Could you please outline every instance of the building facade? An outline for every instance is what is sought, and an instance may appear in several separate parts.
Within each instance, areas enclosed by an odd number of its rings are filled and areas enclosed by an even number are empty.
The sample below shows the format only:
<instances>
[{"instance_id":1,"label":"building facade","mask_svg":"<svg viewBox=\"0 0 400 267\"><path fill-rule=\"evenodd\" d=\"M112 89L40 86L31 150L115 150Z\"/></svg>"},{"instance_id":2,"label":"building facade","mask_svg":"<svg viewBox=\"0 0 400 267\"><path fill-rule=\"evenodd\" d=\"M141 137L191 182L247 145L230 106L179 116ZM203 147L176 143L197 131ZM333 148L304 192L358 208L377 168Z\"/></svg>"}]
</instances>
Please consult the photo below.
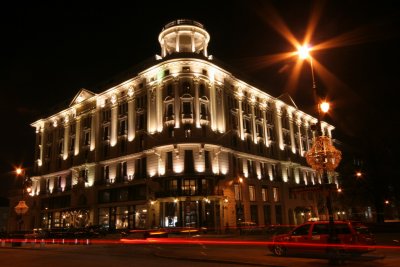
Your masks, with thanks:
<instances>
[{"instance_id":1,"label":"building facade","mask_svg":"<svg viewBox=\"0 0 400 267\"><path fill-rule=\"evenodd\" d=\"M35 173L29 205L30 209L25 219L30 227L80 227L90 225L102 225L110 228L193 227L205 227L219 231L250 221L259 225L280 224L298 224L311 217L319 216L318 202L323 198L317 191L294 193L291 188L321 183L321 177L306 164L305 153L313 144L311 126L317 119L299 110L288 96L274 97L236 77L234 73L223 68L208 53L209 34L199 22L188 20L176 20L166 25L158 36L162 54L139 66L139 71L127 73L125 77L97 92L82 89L64 110L32 123L36 130ZM333 126L322 122L323 133L331 137Z\"/></svg>"}]
</instances>

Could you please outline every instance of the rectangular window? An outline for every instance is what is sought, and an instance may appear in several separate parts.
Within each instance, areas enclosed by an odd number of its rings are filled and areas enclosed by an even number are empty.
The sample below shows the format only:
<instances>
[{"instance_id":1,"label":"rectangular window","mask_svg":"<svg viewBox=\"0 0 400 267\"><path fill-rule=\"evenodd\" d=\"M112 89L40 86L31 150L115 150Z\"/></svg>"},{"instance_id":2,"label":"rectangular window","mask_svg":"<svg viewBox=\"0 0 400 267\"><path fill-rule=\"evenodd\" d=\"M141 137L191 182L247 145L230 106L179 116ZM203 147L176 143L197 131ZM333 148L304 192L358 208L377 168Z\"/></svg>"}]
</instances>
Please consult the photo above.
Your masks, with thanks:
<instances>
[{"instance_id":1,"label":"rectangular window","mask_svg":"<svg viewBox=\"0 0 400 267\"><path fill-rule=\"evenodd\" d=\"M102 115L102 121L105 122L109 122L111 117L111 110L109 109L105 109L107 110L103 110Z\"/></svg>"},{"instance_id":2,"label":"rectangular window","mask_svg":"<svg viewBox=\"0 0 400 267\"><path fill-rule=\"evenodd\" d=\"M234 184L234 188L235 200L239 200L240 202L241 198L241 189L239 185L240 184Z\"/></svg>"},{"instance_id":3,"label":"rectangular window","mask_svg":"<svg viewBox=\"0 0 400 267\"><path fill-rule=\"evenodd\" d=\"M268 196L267 187L266 189L265 187L261 189L262 199L263 203L264 202L268 201Z\"/></svg>"},{"instance_id":4,"label":"rectangular window","mask_svg":"<svg viewBox=\"0 0 400 267\"><path fill-rule=\"evenodd\" d=\"M191 106L191 102L183 102L183 111L184 117L190 116L192 113Z\"/></svg>"},{"instance_id":5,"label":"rectangular window","mask_svg":"<svg viewBox=\"0 0 400 267\"><path fill-rule=\"evenodd\" d=\"M109 126L107 125L108 126L104 126L103 129L103 140L109 140L110 136Z\"/></svg>"},{"instance_id":6,"label":"rectangular window","mask_svg":"<svg viewBox=\"0 0 400 267\"><path fill-rule=\"evenodd\" d=\"M205 168L205 170L210 170L211 166L210 161L209 151L204 151Z\"/></svg>"},{"instance_id":7,"label":"rectangular window","mask_svg":"<svg viewBox=\"0 0 400 267\"><path fill-rule=\"evenodd\" d=\"M186 195L196 195L196 191L197 187L196 184L196 180L194 179L186 179L183 181L182 190L183 194Z\"/></svg>"},{"instance_id":8,"label":"rectangular window","mask_svg":"<svg viewBox=\"0 0 400 267\"><path fill-rule=\"evenodd\" d=\"M253 185L250 185L249 188L249 200L252 201L256 201L255 188Z\"/></svg>"},{"instance_id":9,"label":"rectangular window","mask_svg":"<svg viewBox=\"0 0 400 267\"><path fill-rule=\"evenodd\" d=\"M172 171L173 167L173 160L172 151L168 152L167 153L167 166L166 166L168 171Z\"/></svg>"},{"instance_id":10,"label":"rectangular window","mask_svg":"<svg viewBox=\"0 0 400 267\"><path fill-rule=\"evenodd\" d=\"M184 153L184 167L185 173L190 173L190 174L194 173L194 164L193 151L191 150L185 150Z\"/></svg>"},{"instance_id":11,"label":"rectangular window","mask_svg":"<svg viewBox=\"0 0 400 267\"><path fill-rule=\"evenodd\" d=\"M280 200L279 192L279 188L277 187L273 187L273 198L274 202L279 202Z\"/></svg>"},{"instance_id":12,"label":"rectangular window","mask_svg":"<svg viewBox=\"0 0 400 267\"><path fill-rule=\"evenodd\" d=\"M90 132L88 131L87 130L84 134L84 145L86 146L90 144Z\"/></svg>"},{"instance_id":13,"label":"rectangular window","mask_svg":"<svg viewBox=\"0 0 400 267\"><path fill-rule=\"evenodd\" d=\"M270 225L271 223L271 209L270 205L264 205L264 224L266 225Z\"/></svg>"},{"instance_id":14,"label":"rectangular window","mask_svg":"<svg viewBox=\"0 0 400 267\"><path fill-rule=\"evenodd\" d=\"M177 186L177 180L170 180L168 186L170 191L172 192L176 192L178 187Z\"/></svg>"},{"instance_id":15,"label":"rectangular window","mask_svg":"<svg viewBox=\"0 0 400 267\"><path fill-rule=\"evenodd\" d=\"M124 119L122 120L120 120L119 123L119 135L126 135L127 133L126 120Z\"/></svg>"},{"instance_id":16,"label":"rectangular window","mask_svg":"<svg viewBox=\"0 0 400 267\"><path fill-rule=\"evenodd\" d=\"M109 180L109 166L107 165L106 164L103 168L103 177L105 180Z\"/></svg>"}]
</instances>

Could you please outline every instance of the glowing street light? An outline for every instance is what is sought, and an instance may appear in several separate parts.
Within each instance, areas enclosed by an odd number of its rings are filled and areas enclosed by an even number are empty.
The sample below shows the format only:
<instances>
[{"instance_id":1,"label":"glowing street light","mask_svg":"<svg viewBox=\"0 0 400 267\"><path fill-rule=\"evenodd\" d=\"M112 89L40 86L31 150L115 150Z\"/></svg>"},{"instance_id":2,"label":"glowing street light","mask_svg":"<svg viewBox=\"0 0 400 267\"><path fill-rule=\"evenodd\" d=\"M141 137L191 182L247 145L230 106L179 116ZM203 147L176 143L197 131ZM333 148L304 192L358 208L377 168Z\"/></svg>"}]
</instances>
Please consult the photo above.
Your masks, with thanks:
<instances>
[{"instance_id":1,"label":"glowing street light","mask_svg":"<svg viewBox=\"0 0 400 267\"><path fill-rule=\"evenodd\" d=\"M332 206L331 190L331 184L328 177L328 171L334 171L340 162L341 158L341 152L336 149L332 144L332 142L329 136L325 136L321 126L322 115L328 112L330 107L329 103L326 101L319 101L316 85L313 66L313 61L309 51L311 50L308 45L304 45L298 48L298 54L301 59L309 59L312 78L312 87L314 100L317 107L318 114L316 132L314 136L313 145L306 154L307 163L315 170L321 174L323 178L323 191L327 190L326 205L328 211L329 221L329 236L328 243L337 243L338 241L334 228L334 214ZM334 255L335 253L333 250L330 259L330 263L335 264L337 260Z\"/></svg>"}]
</instances>

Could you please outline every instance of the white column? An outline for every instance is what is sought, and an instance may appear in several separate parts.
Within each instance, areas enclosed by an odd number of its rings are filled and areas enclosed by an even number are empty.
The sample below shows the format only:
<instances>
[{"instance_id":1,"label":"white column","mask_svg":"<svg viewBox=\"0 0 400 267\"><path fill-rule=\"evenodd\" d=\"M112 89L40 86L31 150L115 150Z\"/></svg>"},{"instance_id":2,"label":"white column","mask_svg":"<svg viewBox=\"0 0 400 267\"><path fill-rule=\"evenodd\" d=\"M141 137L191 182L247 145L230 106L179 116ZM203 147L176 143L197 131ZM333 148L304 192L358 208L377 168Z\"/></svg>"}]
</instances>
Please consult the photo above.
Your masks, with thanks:
<instances>
[{"instance_id":1,"label":"white column","mask_svg":"<svg viewBox=\"0 0 400 267\"><path fill-rule=\"evenodd\" d=\"M98 109L95 109L92 113L91 127L90 142L90 151L92 151L95 149L96 145L96 131L98 123L99 112Z\"/></svg>"},{"instance_id":2,"label":"white column","mask_svg":"<svg viewBox=\"0 0 400 267\"><path fill-rule=\"evenodd\" d=\"M283 136L282 131L282 127L281 118L282 114L281 111L281 107L277 105L276 104L276 109L274 114L275 116L275 127L278 138L279 148L282 150L284 150Z\"/></svg>"},{"instance_id":3,"label":"white column","mask_svg":"<svg viewBox=\"0 0 400 267\"><path fill-rule=\"evenodd\" d=\"M294 135L293 118L293 114L292 110L288 110L289 126L290 132L291 148L293 154L297 153L296 152L295 139Z\"/></svg>"},{"instance_id":4,"label":"white column","mask_svg":"<svg viewBox=\"0 0 400 267\"><path fill-rule=\"evenodd\" d=\"M192 32L191 35L191 48L192 52L195 52L195 45L194 32Z\"/></svg>"},{"instance_id":5,"label":"white column","mask_svg":"<svg viewBox=\"0 0 400 267\"><path fill-rule=\"evenodd\" d=\"M244 136L243 121L243 117L242 104L242 100L240 99L238 99L238 103L239 111L238 109L239 127L241 140L244 140Z\"/></svg>"},{"instance_id":6,"label":"white column","mask_svg":"<svg viewBox=\"0 0 400 267\"><path fill-rule=\"evenodd\" d=\"M264 137L266 147L269 147L269 142L268 129L266 115L266 110L262 110L263 121L263 125Z\"/></svg>"},{"instance_id":7,"label":"white column","mask_svg":"<svg viewBox=\"0 0 400 267\"><path fill-rule=\"evenodd\" d=\"M157 87L153 86L154 87L149 88L147 92L147 131L152 134L152 133L156 132L157 128Z\"/></svg>"},{"instance_id":8,"label":"white column","mask_svg":"<svg viewBox=\"0 0 400 267\"><path fill-rule=\"evenodd\" d=\"M135 100L136 99L132 98L128 100L128 120L128 141L130 141L134 140L135 136L135 122L136 118L134 110L135 110Z\"/></svg>"},{"instance_id":9,"label":"white column","mask_svg":"<svg viewBox=\"0 0 400 267\"><path fill-rule=\"evenodd\" d=\"M253 141L256 145L258 143L257 136L256 124L255 119L255 114L254 105L255 104L251 103L251 111L252 123L253 137Z\"/></svg>"},{"instance_id":10,"label":"white column","mask_svg":"<svg viewBox=\"0 0 400 267\"><path fill-rule=\"evenodd\" d=\"M180 49L179 44L180 36L178 32L176 34L176 49L175 47L176 51L176 52L180 52L179 49Z\"/></svg>"},{"instance_id":11,"label":"white column","mask_svg":"<svg viewBox=\"0 0 400 267\"><path fill-rule=\"evenodd\" d=\"M42 127L40 127L39 131L41 135L40 152L40 156L38 164L40 166L42 166L43 162L44 145L45 143L45 123L43 123Z\"/></svg>"},{"instance_id":12,"label":"white column","mask_svg":"<svg viewBox=\"0 0 400 267\"><path fill-rule=\"evenodd\" d=\"M78 155L79 154L80 140L80 125L81 119L82 118L78 117L76 119L76 125L75 140L74 155Z\"/></svg>"},{"instance_id":13,"label":"white column","mask_svg":"<svg viewBox=\"0 0 400 267\"><path fill-rule=\"evenodd\" d=\"M215 131L217 130L216 117L216 102L215 89L215 85L214 83L210 83L209 85L210 97L210 104L211 122L211 128L214 132Z\"/></svg>"},{"instance_id":14,"label":"white column","mask_svg":"<svg viewBox=\"0 0 400 267\"><path fill-rule=\"evenodd\" d=\"M219 114L216 116L217 122L217 128L220 133L224 133L226 129L225 128L225 118L224 99L224 95L223 90L222 88L218 88L216 99L216 114Z\"/></svg>"},{"instance_id":15,"label":"white column","mask_svg":"<svg viewBox=\"0 0 400 267\"><path fill-rule=\"evenodd\" d=\"M204 44L203 55L206 57L208 57L208 50L207 52L208 46L208 42L205 41Z\"/></svg>"},{"instance_id":16,"label":"white column","mask_svg":"<svg viewBox=\"0 0 400 267\"><path fill-rule=\"evenodd\" d=\"M162 49L161 53L162 57L165 57L166 55L166 49L164 40L162 40L161 43L161 49Z\"/></svg>"},{"instance_id":17,"label":"white column","mask_svg":"<svg viewBox=\"0 0 400 267\"><path fill-rule=\"evenodd\" d=\"M68 157L69 143L69 136L70 128L68 120L64 125L64 145L63 158L65 161Z\"/></svg>"},{"instance_id":18,"label":"white column","mask_svg":"<svg viewBox=\"0 0 400 267\"><path fill-rule=\"evenodd\" d=\"M118 113L118 108L117 110L118 104L115 105L111 107L111 123L110 146L113 147L117 144L117 131Z\"/></svg>"},{"instance_id":19,"label":"white column","mask_svg":"<svg viewBox=\"0 0 400 267\"><path fill-rule=\"evenodd\" d=\"M174 92L175 90L174 98L175 106L175 128L179 128L180 126L180 116L181 118L180 109L180 102L179 85L179 81L178 79L174 79Z\"/></svg>"},{"instance_id":20,"label":"white column","mask_svg":"<svg viewBox=\"0 0 400 267\"><path fill-rule=\"evenodd\" d=\"M157 104L157 122L156 129L157 127L157 132L162 132L163 128L163 107L162 94L164 87L161 83L156 89L157 95L156 94Z\"/></svg>"},{"instance_id":21,"label":"white column","mask_svg":"<svg viewBox=\"0 0 400 267\"><path fill-rule=\"evenodd\" d=\"M299 149L300 150L299 153L302 157L304 155L304 151L302 142L301 127L301 119L300 117L296 120L298 135Z\"/></svg>"},{"instance_id":22,"label":"white column","mask_svg":"<svg viewBox=\"0 0 400 267\"><path fill-rule=\"evenodd\" d=\"M304 148L307 152L308 151L310 147L309 140L309 130L308 132L309 123L310 122L306 121L304 123L305 132L306 140L306 147Z\"/></svg>"},{"instance_id":23,"label":"white column","mask_svg":"<svg viewBox=\"0 0 400 267\"><path fill-rule=\"evenodd\" d=\"M199 93L199 81L196 79L194 79L195 96L194 102L195 112L195 122L196 128L201 128L200 121L200 110Z\"/></svg>"}]
</instances>

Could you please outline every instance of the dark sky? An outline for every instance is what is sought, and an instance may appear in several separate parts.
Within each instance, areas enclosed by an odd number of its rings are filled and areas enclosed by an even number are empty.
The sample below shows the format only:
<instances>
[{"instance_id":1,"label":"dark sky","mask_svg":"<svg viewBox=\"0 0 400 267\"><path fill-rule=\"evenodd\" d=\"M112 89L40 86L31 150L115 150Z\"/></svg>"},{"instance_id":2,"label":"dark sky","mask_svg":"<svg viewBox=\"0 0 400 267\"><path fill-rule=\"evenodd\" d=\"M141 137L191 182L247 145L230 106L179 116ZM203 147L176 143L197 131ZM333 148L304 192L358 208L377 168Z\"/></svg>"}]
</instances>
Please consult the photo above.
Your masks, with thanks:
<instances>
[{"instance_id":1,"label":"dark sky","mask_svg":"<svg viewBox=\"0 0 400 267\"><path fill-rule=\"evenodd\" d=\"M2 118L0 164L0 195L5 193L10 172L16 164L31 166L33 158L34 130L29 125L58 104L71 101L80 88L91 89L99 82L123 71L160 52L158 36L163 26L170 21L181 18L195 19L204 24L211 37L209 53L256 80L268 92L276 97L283 93L291 69L295 65L292 59L270 65L263 63L265 56L294 50L289 43L270 26L272 7L287 25L297 39L302 39L315 3L311 1L215 1L141 1L129 5L108 1L103 4L96 2L86 5L69 2L61 3L16 2L0 8L1 49L0 68L1 107ZM398 111L400 47L399 30L399 9L395 7L395 1L326 1L322 8L321 16L311 42L318 43L352 32L342 42L342 46L321 51L314 55L336 78L336 82L325 84L317 78L317 86L326 92L336 106L328 120L337 127L337 135L365 141L374 140L380 144L393 148L397 146L394 131L399 126ZM299 84L292 96L300 109L312 112L311 83L309 69L302 69Z\"/></svg>"}]
</instances>

